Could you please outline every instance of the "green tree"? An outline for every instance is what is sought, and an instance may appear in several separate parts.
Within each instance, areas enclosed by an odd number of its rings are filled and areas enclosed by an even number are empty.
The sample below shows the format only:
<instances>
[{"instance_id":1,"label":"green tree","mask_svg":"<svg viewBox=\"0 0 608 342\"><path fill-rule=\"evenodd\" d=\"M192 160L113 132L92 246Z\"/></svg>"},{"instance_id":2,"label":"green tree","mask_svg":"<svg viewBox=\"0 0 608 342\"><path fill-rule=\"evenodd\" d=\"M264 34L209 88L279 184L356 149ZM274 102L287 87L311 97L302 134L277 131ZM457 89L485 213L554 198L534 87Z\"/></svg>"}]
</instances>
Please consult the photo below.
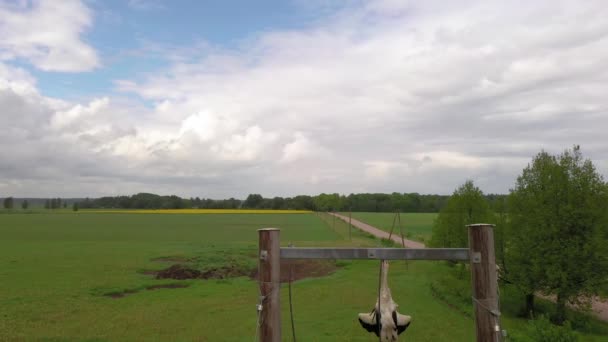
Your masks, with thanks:
<instances>
[{"instance_id":1,"label":"green tree","mask_svg":"<svg viewBox=\"0 0 608 342\"><path fill-rule=\"evenodd\" d=\"M3 205L5 209L12 209L14 204L14 202L13 197L8 197L4 199Z\"/></svg>"},{"instance_id":2,"label":"green tree","mask_svg":"<svg viewBox=\"0 0 608 342\"><path fill-rule=\"evenodd\" d=\"M499 277L503 277L506 272L508 271L505 257L506 241L506 231L507 231L509 222L508 217L507 199L504 195L499 198L494 200L491 205L495 216L494 218L495 226L494 231L495 251L496 261L499 266Z\"/></svg>"},{"instance_id":3,"label":"green tree","mask_svg":"<svg viewBox=\"0 0 608 342\"><path fill-rule=\"evenodd\" d=\"M79 210L79 206L77 202L74 202L72 206L73 211L77 211Z\"/></svg>"},{"instance_id":4,"label":"green tree","mask_svg":"<svg viewBox=\"0 0 608 342\"><path fill-rule=\"evenodd\" d=\"M253 209L258 208L260 207L264 199L260 194L249 194L245 201L244 200L243 207L245 208L249 208Z\"/></svg>"},{"instance_id":5,"label":"green tree","mask_svg":"<svg viewBox=\"0 0 608 342\"><path fill-rule=\"evenodd\" d=\"M323 193L313 197L313 203L316 211L338 211L342 209L342 200L340 195L336 193L332 194L327 194Z\"/></svg>"},{"instance_id":6,"label":"green tree","mask_svg":"<svg viewBox=\"0 0 608 342\"><path fill-rule=\"evenodd\" d=\"M45 200L44 208L46 209L50 209L51 207L50 200L48 199Z\"/></svg>"},{"instance_id":7,"label":"green tree","mask_svg":"<svg viewBox=\"0 0 608 342\"><path fill-rule=\"evenodd\" d=\"M510 219L508 238L506 249L509 280L515 283L526 295L526 313L534 312L533 294L537 291L556 296L556 310L553 320L560 325L565 321L566 303L588 303L591 296L597 293L608 274L608 265L606 235L608 208L608 190L602 178L590 160L584 159L578 145L558 156L553 156L543 151L538 154L517 179L516 184L509 197Z\"/></svg>"},{"instance_id":8,"label":"green tree","mask_svg":"<svg viewBox=\"0 0 608 342\"><path fill-rule=\"evenodd\" d=\"M27 210L29 206L29 202L27 200L23 200L21 204L21 206L23 210Z\"/></svg>"},{"instance_id":9,"label":"green tree","mask_svg":"<svg viewBox=\"0 0 608 342\"><path fill-rule=\"evenodd\" d=\"M450 247L455 248L468 246L468 235L466 225L477 223L487 223L492 220L492 213L488 204L481 190L474 185L473 181L469 180L454 191L453 195L449 199L446 205L439 213L433 227L433 232L430 245L434 247Z\"/></svg>"}]
</instances>

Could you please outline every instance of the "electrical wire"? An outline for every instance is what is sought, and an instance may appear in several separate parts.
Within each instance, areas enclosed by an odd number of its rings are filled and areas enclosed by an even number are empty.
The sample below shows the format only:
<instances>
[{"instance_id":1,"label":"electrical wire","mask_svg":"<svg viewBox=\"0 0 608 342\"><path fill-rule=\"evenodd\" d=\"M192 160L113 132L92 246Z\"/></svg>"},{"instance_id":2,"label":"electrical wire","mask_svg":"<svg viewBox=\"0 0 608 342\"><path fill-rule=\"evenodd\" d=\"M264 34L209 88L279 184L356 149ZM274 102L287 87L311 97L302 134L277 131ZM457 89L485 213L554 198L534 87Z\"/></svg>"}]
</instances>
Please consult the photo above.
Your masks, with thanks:
<instances>
[{"instance_id":1,"label":"electrical wire","mask_svg":"<svg viewBox=\"0 0 608 342\"><path fill-rule=\"evenodd\" d=\"M292 335L293 341L296 342L296 337L294 319L294 313L292 301L292 291L293 271L293 264L290 264L290 273L288 289L289 297L290 318L291 320Z\"/></svg>"}]
</instances>

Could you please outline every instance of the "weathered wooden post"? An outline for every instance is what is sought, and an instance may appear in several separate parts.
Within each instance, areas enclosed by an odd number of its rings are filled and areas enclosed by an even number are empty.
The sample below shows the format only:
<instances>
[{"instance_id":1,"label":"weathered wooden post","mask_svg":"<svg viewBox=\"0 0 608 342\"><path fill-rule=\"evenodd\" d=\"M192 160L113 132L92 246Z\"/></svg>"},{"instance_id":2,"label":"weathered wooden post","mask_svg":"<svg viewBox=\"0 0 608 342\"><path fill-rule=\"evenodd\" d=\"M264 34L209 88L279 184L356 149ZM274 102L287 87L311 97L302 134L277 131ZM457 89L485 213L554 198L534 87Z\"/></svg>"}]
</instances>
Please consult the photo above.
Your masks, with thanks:
<instances>
[{"instance_id":1,"label":"weathered wooden post","mask_svg":"<svg viewBox=\"0 0 608 342\"><path fill-rule=\"evenodd\" d=\"M336 225L335 227L336 219L335 212L332 211L331 213L332 213L333 220L332 224L332 228L335 232Z\"/></svg>"},{"instance_id":2,"label":"weathered wooden post","mask_svg":"<svg viewBox=\"0 0 608 342\"><path fill-rule=\"evenodd\" d=\"M281 336L280 296L280 230L275 228L258 229L259 237L259 268L260 292L261 296L260 301L262 306L259 321L260 321L259 340L262 342L281 342Z\"/></svg>"},{"instance_id":3,"label":"weathered wooden post","mask_svg":"<svg viewBox=\"0 0 608 342\"><path fill-rule=\"evenodd\" d=\"M352 232L351 234L352 228L352 209L351 207L349 214L349 241L352 241Z\"/></svg>"},{"instance_id":4,"label":"weathered wooden post","mask_svg":"<svg viewBox=\"0 0 608 342\"><path fill-rule=\"evenodd\" d=\"M475 308L476 341L481 342L497 342L501 341L502 335L500 321L500 313L498 305L498 282L495 258L495 254L493 230L494 225L488 224L473 224L468 226L470 262L472 281L473 304Z\"/></svg>"}]
</instances>

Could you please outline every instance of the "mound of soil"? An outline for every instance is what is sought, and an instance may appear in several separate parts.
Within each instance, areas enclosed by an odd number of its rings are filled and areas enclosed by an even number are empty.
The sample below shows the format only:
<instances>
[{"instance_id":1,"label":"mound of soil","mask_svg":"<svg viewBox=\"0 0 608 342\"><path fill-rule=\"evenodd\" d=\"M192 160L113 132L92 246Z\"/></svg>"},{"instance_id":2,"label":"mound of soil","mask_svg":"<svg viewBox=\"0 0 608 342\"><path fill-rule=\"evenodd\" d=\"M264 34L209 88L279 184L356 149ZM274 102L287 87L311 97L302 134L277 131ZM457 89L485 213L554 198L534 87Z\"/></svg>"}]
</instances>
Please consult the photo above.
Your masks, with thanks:
<instances>
[{"instance_id":1,"label":"mound of soil","mask_svg":"<svg viewBox=\"0 0 608 342\"><path fill-rule=\"evenodd\" d=\"M134 289L126 289L121 291L105 293L104 296L114 298L122 298L128 295L134 294L139 292L144 289L149 291L153 290L162 289L168 289L185 288L189 286L188 284L173 283L169 284L165 284L151 285L144 288Z\"/></svg>"},{"instance_id":2,"label":"mound of soil","mask_svg":"<svg viewBox=\"0 0 608 342\"><path fill-rule=\"evenodd\" d=\"M291 282L307 278L316 278L326 276L332 274L338 270L339 268L334 260L281 260L281 264L280 281L283 283L288 283L291 277ZM258 280L258 270L256 269L251 273L250 277L253 279Z\"/></svg>"},{"instance_id":3,"label":"mound of soil","mask_svg":"<svg viewBox=\"0 0 608 342\"><path fill-rule=\"evenodd\" d=\"M248 276L253 279L258 279L258 273L257 269L250 269L235 265L226 265L218 267L213 267L202 271L197 269L192 268L185 264L174 264L167 268L153 273L147 270L146 274L154 274L156 279L173 279L177 280L196 279L223 279L244 276ZM334 260L281 260L281 271L280 278L281 282L286 283L290 280L295 281L307 278L316 278L326 276L332 274L339 268Z\"/></svg>"},{"instance_id":4,"label":"mound of soil","mask_svg":"<svg viewBox=\"0 0 608 342\"><path fill-rule=\"evenodd\" d=\"M179 280L192 279L224 279L233 277L246 276L250 274L249 270L230 265L210 268L204 271L200 271L186 266L182 264L174 264L168 268L156 272L156 279L175 279Z\"/></svg>"},{"instance_id":5,"label":"mound of soil","mask_svg":"<svg viewBox=\"0 0 608 342\"><path fill-rule=\"evenodd\" d=\"M128 289L118 292L112 292L104 294L104 296L114 298L121 298L131 294L135 294L135 293L139 292L139 290L133 289Z\"/></svg>"},{"instance_id":6,"label":"mound of soil","mask_svg":"<svg viewBox=\"0 0 608 342\"><path fill-rule=\"evenodd\" d=\"M168 268L161 270L156 273L156 279L175 279L179 280L192 279L196 279L201 277L202 273L199 271L185 266L181 264L174 264Z\"/></svg>"}]
</instances>

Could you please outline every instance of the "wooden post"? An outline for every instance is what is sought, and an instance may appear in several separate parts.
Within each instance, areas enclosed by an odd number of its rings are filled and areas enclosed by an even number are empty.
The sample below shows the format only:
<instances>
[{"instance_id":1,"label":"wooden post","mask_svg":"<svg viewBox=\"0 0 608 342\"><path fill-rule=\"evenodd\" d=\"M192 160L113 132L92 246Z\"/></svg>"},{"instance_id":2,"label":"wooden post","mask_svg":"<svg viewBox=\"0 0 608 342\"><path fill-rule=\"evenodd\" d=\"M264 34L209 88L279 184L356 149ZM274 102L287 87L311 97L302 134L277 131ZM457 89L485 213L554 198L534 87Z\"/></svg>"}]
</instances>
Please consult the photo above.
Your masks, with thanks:
<instances>
[{"instance_id":1,"label":"wooden post","mask_svg":"<svg viewBox=\"0 0 608 342\"><path fill-rule=\"evenodd\" d=\"M498 287L493 231L494 225L488 224L474 224L468 226L470 262L472 281L472 292L475 315L476 331L477 342L497 342L501 341L502 335L500 320L500 313L498 305Z\"/></svg>"},{"instance_id":2,"label":"wooden post","mask_svg":"<svg viewBox=\"0 0 608 342\"><path fill-rule=\"evenodd\" d=\"M258 229L259 237L259 270L260 288L262 307L260 320L259 341L264 342L281 342L281 336L280 296L280 230L275 228Z\"/></svg>"},{"instance_id":3,"label":"wooden post","mask_svg":"<svg viewBox=\"0 0 608 342\"><path fill-rule=\"evenodd\" d=\"M400 213L401 212L397 211L398 219L398 223L400 231L402 243L402 244L405 249L404 235L402 229L401 221L400 217Z\"/></svg>"},{"instance_id":4,"label":"wooden post","mask_svg":"<svg viewBox=\"0 0 608 342\"><path fill-rule=\"evenodd\" d=\"M352 209L351 207L349 214L349 241L352 241L352 232L351 234L352 226Z\"/></svg>"},{"instance_id":5,"label":"wooden post","mask_svg":"<svg viewBox=\"0 0 608 342\"><path fill-rule=\"evenodd\" d=\"M333 220L332 227L335 232L336 227L335 226L336 219L335 212L332 211L331 213L332 213Z\"/></svg>"}]
</instances>

